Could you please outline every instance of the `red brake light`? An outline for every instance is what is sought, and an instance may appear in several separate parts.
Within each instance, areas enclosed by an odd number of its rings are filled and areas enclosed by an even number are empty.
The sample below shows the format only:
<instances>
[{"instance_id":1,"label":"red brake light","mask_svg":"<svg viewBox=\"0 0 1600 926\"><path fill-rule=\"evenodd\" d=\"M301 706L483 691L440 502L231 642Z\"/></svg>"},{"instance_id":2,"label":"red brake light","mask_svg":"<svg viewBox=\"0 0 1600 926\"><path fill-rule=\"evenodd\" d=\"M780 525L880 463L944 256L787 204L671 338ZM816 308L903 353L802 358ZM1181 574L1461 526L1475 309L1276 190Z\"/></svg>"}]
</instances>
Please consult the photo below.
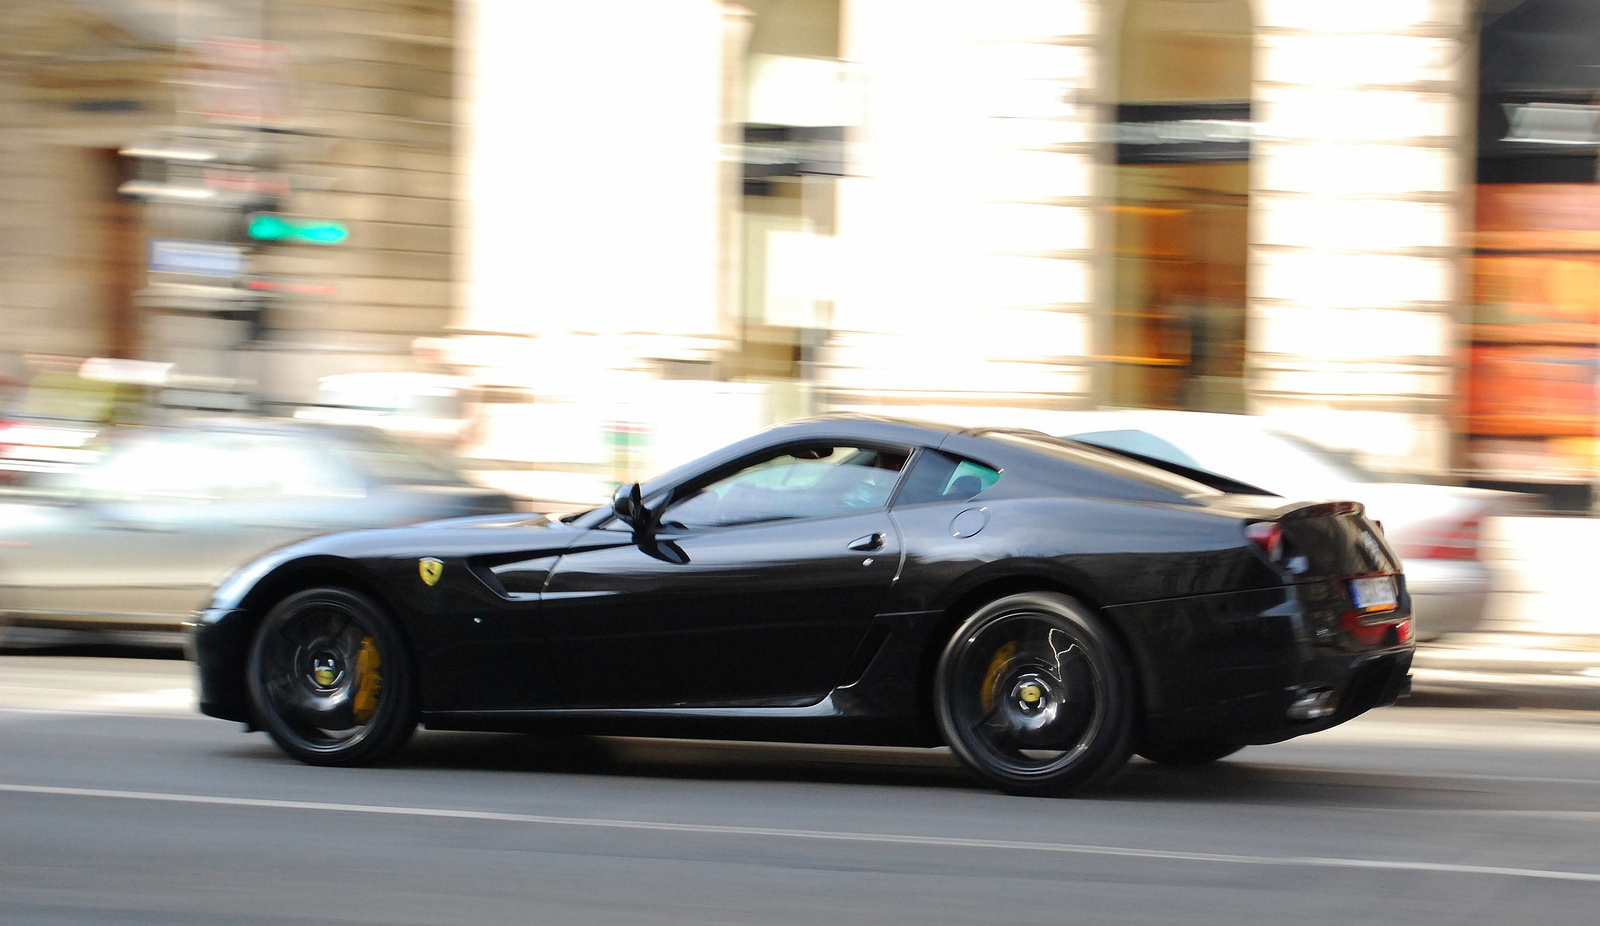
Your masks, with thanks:
<instances>
[{"instance_id":1,"label":"red brake light","mask_svg":"<svg viewBox=\"0 0 1600 926\"><path fill-rule=\"evenodd\" d=\"M1381 620L1381 615L1375 615L1364 618L1359 612L1351 611L1344 614L1341 621L1342 628L1348 632L1362 645L1382 645L1392 630L1394 634L1394 643L1405 643L1412 639L1413 627L1409 616L1395 620Z\"/></svg>"},{"instance_id":2,"label":"red brake light","mask_svg":"<svg viewBox=\"0 0 1600 926\"><path fill-rule=\"evenodd\" d=\"M1252 542L1266 555L1269 560L1275 563L1279 561L1281 553L1282 530L1280 525L1275 522L1251 522L1245 526L1245 536Z\"/></svg>"},{"instance_id":3,"label":"red brake light","mask_svg":"<svg viewBox=\"0 0 1600 926\"><path fill-rule=\"evenodd\" d=\"M1477 560L1482 523L1482 513L1474 513L1466 518L1444 518L1419 524L1399 546L1398 551L1403 559L1461 560Z\"/></svg>"}]
</instances>

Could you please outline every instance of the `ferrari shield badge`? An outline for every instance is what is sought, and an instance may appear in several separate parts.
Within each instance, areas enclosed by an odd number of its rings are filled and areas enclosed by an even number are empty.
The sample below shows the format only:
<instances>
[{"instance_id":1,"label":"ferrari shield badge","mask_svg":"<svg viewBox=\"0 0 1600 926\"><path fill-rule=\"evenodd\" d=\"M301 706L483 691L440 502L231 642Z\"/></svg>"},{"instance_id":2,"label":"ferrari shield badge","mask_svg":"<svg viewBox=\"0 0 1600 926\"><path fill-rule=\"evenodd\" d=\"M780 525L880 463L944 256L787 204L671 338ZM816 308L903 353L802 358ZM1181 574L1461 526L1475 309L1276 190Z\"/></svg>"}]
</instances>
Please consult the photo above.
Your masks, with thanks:
<instances>
[{"instance_id":1,"label":"ferrari shield badge","mask_svg":"<svg viewBox=\"0 0 1600 926\"><path fill-rule=\"evenodd\" d=\"M420 559L418 565L420 577L425 584L431 587L436 584L442 575L443 567L442 561L433 557L425 557Z\"/></svg>"}]
</instances>

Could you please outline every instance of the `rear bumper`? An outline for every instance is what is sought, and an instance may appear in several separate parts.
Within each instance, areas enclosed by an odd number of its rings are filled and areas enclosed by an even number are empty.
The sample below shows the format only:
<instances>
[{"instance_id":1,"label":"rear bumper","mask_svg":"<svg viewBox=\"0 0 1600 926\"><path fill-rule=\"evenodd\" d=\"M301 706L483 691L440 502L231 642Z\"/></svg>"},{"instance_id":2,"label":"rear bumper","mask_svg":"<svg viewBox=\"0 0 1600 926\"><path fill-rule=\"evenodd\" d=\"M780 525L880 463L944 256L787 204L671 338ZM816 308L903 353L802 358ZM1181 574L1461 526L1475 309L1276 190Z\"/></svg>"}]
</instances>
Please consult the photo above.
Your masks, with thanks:
<instances>
[{"instance_id":1,"label":"rear bumper","mask_svg":"<svg viewBox=\"0 0 1600 926\"><path fill-rule=\"evenodd\" d=\"M1143 739L1147 742L1220 741L1241 745L1273 743L1331 727L1379 706L1390 704L1409 691L1409 676L1415 645L1402 631L1411 605L1404 582L1400 585L1400 609L1379 623L1351 627L1348 622L1351 599L1343 581L1323 581L1310 584L1169 601L1111 609L1130 632L1143 682Z\"/></svg>"},{"instance_id":2,"label":"rear bumper","mask_svg":"<svg viewBox=\"0 0 1600 926\"><path fill-rule=\"evenodd\" d=\"M1145 738L1151 741L1218 740L1241 746L1274 743L1333 727L1376 707L1387 706L1410 692L1413 650L1407 649L1362 656L1341 667L1325 665L1310 673L1305 681L1276 690L1207 706L1181 710L1146 717ZM1292 716L1296 703L1325 692L1332 692L1329 713L1300 720Z\"/></svg>"}]
</instances>

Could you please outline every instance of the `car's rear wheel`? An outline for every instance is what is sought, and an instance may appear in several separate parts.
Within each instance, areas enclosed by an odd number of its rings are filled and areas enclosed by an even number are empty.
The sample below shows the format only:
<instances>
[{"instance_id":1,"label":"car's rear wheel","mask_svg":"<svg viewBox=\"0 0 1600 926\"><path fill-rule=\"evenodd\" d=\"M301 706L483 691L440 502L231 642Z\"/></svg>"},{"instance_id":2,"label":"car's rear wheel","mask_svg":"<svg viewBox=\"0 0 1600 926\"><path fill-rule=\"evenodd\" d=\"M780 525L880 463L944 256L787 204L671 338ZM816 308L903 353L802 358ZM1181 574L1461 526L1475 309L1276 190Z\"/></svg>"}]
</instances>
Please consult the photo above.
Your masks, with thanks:
<instances>
[{"instance_id":1,"label":"car's rear wheel","mask_svg":"<svg viewBox=\"0 0 1600 926\"><path fill-rule=\"evenodd\" d=\"M313 765L355 766L381 761L404 745L416 726L414 683L400 634L382 610L365 597L345 589L317 588L296 593L273 607L258 630L249 653L247 687L255 720L287 754Z\"/></svg>"},{"instance_id":2,"label":"car's rear wheel","mask_svg":"<svg viewBox=\"0 0 1600 926\"><path fill-rule=\"evenodd\" d=\"M1188 767L1209 764L1239 751L1244 747L1215 740L1199 740L1168 743L1140 745L1138 755L1152 762L1171 766Z\"/></svg>"},{"instance_id":3,"label":"car's rear wheel","mask_svg":"<svg viewBox=\"0 0 1600 926\"><path fill-rule=\"evenodd\" d=\"M935 675L935 714L946 743L980 776L1008 792L1034 795L1061 794L1104 777L1119 769L1130 756L1134 709L1133 680L1122 648L1093 611L1066 595L1047 591L1008 595L981 608L962 624L942 652Z\"/></svg>"}]
</instances>

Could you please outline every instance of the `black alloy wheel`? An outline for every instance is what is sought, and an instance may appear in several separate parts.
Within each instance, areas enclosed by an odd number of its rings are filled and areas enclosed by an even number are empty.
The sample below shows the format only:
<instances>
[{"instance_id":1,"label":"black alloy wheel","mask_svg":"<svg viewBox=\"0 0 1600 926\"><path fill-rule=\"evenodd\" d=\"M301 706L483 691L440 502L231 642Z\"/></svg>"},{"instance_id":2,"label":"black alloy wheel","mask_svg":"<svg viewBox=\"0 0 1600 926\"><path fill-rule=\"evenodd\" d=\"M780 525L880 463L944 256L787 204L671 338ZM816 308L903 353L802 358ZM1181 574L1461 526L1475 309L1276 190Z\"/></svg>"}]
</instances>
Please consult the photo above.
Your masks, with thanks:
<instances>
[{"instance_id":1,"label":"black alloy wheel","mask_svg":"<svg viewBox=\"0 0 1600 926\"><path fill-rule=\"evenodd\" d=\"M1209 764L1239 751L1244 747L1215 740L1197 740L1157 744L1143 744L1138 749L1136 754L1152 762L1178 767L1191 767Z\"/></svg>"},{"instance_id":2,"label":"black alloy wheel","mask_svg":"<svg viewBox=\"0 0 1600 926\"><path fill-rule=\"evenodd\" d=\"M247 664L247 687L255 720L287 754L314 765L355 766L381 761L404 745L416 726L413 680L400 635L389 618L367 598L341 588L315 588L292 595L273 607L256 633Z\"/></svg>"},{"instance_id":3,"label":"black alloy wheel","mask_svg":"<svg viewBox=\"0 0 1600 926\"><path fill-rule=\"evenodd\" d=\"M1062 794L1105 777L1123 766L1130 755L1134 713L1131 670L1118 642L1091 610L1062 593L1034 592L1006 596L979 609L953 634L940 659L935 678L935 708L941 733L951 749L981 777L1011 793L1031 795Z\"/></svg>"}]
</instances>

